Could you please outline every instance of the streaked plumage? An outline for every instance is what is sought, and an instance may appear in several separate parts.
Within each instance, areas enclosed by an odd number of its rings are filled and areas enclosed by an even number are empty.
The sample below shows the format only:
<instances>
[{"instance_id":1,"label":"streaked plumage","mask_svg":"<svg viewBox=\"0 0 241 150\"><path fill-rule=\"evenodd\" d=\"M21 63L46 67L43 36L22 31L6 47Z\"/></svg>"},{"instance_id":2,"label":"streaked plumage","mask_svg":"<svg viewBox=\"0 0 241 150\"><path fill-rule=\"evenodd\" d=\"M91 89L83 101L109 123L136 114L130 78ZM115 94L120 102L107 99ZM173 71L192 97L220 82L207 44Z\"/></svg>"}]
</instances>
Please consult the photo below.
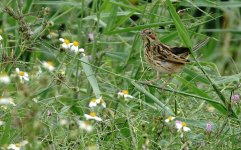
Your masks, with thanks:
<instances>
[{"instance_id":1,"label":"streaked plumage","mask_svg":"<svg viewBox=\"0 0 241 150\"><path fill-rule=\"evenodd\" d=\"M157 70L158 76L159 79L159 74L171 74L180 72L187 63L189 63L188 57L190 52L188 47L171 47L160 42L156 35L156 33L152 30L150 29L146 29L141 32L141 35L144 41L144 57L146 61L153 69ZM208 40L204 40L206 41L202 42L202 46L206 44ZM197 46L198 50L201 46Z\"/></svg>"}]
</instances>

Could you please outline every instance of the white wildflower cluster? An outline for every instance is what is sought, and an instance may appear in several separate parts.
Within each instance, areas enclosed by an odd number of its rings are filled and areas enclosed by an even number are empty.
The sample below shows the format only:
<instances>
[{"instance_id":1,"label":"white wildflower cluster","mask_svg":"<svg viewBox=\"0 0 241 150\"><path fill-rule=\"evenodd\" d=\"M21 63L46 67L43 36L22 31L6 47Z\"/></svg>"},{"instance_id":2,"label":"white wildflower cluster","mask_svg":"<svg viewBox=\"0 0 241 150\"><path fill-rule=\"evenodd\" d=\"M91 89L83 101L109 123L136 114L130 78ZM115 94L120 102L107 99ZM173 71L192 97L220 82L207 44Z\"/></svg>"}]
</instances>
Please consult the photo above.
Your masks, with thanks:
<instances>
[{"instance_id":1,"label":"white wildflower cluster","mask_svg":"<svg viewBox=\"0 0 241 150\"><path fill-rule=\"evenodd\" d=\"M183 137L183 133L186 132L191 131L191 130L189 127L188 128L186 123L179 120L176 120L175 123L175 128L178 130L176 131L181 133L181 135L179 136ZM169 123L175 120L175 117L171 116L170 116L166 118L165 121L167 123Z\"/></svg>"},{"instance_id":2,"label":"white wildflower cluster","mask_svg":"<svg viewBox=\"0 0 241 150\"><path fill-rule=\"evenodd\" d=\"M97 99L92 99L89 104L90 109L91 108L96 107L99 103L102 107L106 108L106 104L102 97L102 96Z\"/></svg>"},{"instance_id":3,"label":"white wildflower cluster","mask_svg":"<svg viewBox=\"0 0 241 150\"><path fill-rule=\"evenodd\" d=\"M16 106L16 105L11 97L0 97L0 105L7 106L9 105Z\"/></svg>"},{"instance_id":4,"label":"white wildflower cluster","mask_svg":"<svg viewBox=\"0 0 241 150\"><path fill-rule=\"evenodd\" d=\"M44 68L51 72L52 71L55 69L54 65L52 61L43 61L42 64L43 68Z\"/></svg>"},{"instance_id":5,"label":"white wildflower cluster","mask_svg":"<svg viewBox=\"0 0 241 150\"><path fill-rule=\"evenodd\" d=\"M13 144L9 144L7 147L8 150L20 150L26 145L29 143L27 140L25 140L19 143Z\"/></svg>"},{"instance_id":6,"label":"white wildflower cluster","mask_svg":"<svg viewBox=\"0 0 241 150\"><path fill-rule=\"evenodd\" d=\"M79 42L78 41L74 41L71 43L68 39L60 38L59 41L62 42L61 47L62 48L65 50L69 50L77 54L78 53L83 53L84 55L84 49L83 48L79 48Z\"/></svg>"},{"instance_id":7,"label":"white wildflower cluster","mask_svg":"<svg viewBox=\"0 0 241 150\"><path fill-rule=\"evenodd\" d=\"M118 97L124 97L124 99L130 99L135 98L133 96L129 95L129 94L128 90L123 90L121 91L120 91L116 94L118 94Z\"/></svg>"},{"instance_id":8,"label":"white wildflower cluster","mask_svg":"<svg viewBox=\"0 0 241 150\"><path fill-rule=\"evenodd\" d=\"M98 97L100 98L94 99L93 99L89 102L89 106L92 111L90 113L86 114L84 114L85 119L87 120L83 121L85 120L78 120L77 122L79 126L79 128L88 132L91 132L93 130L93 126L91 124L90 120L93 120L98 122L102 121L102 118L98 116L97 115L96 111L93 110L99 105L103 107L104 108L106 108L106 104L105 101L104 101L102 96Z\"/></svg>"},{"instance_id":9,"label":"white wildflower cluster","mask_svg":"<svg viewBox=\"0 0 241 150\"><path fill-rule=\"evenodd\" d=\"M16 72L19 77L20 81L23 83L25 81L29 81L29 76L27 72L22 71L18 68L16 68Z\"/></svg>"}]
</instances>

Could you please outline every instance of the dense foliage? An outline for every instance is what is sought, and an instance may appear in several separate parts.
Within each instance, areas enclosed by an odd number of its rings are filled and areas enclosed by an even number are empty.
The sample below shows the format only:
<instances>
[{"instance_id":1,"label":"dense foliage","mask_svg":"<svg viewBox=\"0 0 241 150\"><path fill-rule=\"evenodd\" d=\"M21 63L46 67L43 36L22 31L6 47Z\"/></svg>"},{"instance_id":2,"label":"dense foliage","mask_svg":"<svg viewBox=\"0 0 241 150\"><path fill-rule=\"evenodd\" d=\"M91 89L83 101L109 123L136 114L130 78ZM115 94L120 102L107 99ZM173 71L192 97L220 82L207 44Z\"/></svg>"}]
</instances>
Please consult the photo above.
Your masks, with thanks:
<instances>
[{"instance_id":1,"label":"dense foliage","mask_svg":"<svg viewBox=\"0 0 241 150\"><path fill-rule=\"evenodd\" d=\"M241 149L240 122L240 91L241 63L240 59L241 39L241 1L213 1L205 0L201 1L151 0L69 0L65 1L23 0L1 0L0 27L0 50L1 54L0 73L0 146L4 149L73 149L214 149ZM192 48L203 40L210 38L208 43L190 56L190 62L181 73L175 74L170 82L166 83L168 75L162 75L161 80L155 83L143 82L156 78L156 72L147 65L143 57L144 46L139 32L147 28L151 28L156 32L161 42L173 46L185 46Z\"/></svg>"}]
</instances>

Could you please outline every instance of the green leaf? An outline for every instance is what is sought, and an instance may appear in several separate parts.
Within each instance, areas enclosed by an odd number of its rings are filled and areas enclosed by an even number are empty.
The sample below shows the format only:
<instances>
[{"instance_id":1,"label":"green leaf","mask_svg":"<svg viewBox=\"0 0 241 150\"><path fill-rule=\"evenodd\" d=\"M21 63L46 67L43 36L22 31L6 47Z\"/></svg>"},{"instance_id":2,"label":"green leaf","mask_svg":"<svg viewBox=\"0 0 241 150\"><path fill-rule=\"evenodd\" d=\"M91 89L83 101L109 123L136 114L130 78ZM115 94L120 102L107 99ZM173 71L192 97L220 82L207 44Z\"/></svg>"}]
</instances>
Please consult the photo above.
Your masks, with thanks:
<instances>
[{"instance_id":1,"label":"green leaf","mask_svg":"<svg viewBox=\"0 0 241 150\"><path fill-rule=\"evenodd\" d=\"M131 81L131 82L135 87L137 90L141 92L147 96L151 99L158 105L163 109L164 109L165 113L166 111L168 115L174 115L174 114L170 108L164 104L157 98L149 92L142 86L138 84L134 81Z\"/></svg>"},{"instance_id":2,"label":"green leaf","mask_svg":"<svg viewBox=\"0 0 241 150\"><path fill-rule=\"evenodd\" d=\"M239 82L239 81L241 78L241 73L237 74L229 76L223 76L215 79L214 82L214 83L218 85L221 84L227 84L235 81L238 82Z\"/></svg>"},{"instance_id":3,"label":"green leaf","mask_svg":"<svg viewBox=\"0 0 241 150\"><path fill-rule=\"evenodd\" d=\"M0 139L0 146L4 145L5 143L6 145L9 140L11 133L10 135L11 129L11 127L12 117L10 113L9 115L6 122L4 126L4 129L0 131L2 132L1 135L2 135Z\"/></svg>"},{"instance_id":4,"label":"green leaf","mask_svg":"<svg viewBox=\"0 0 241 150\"><path fill-rule=\"evenodd\" d=\"M99 86L96 79L95 74L93 71L92 67L89 65L89 61L87 56L85 56L81 58L81 63L84 71L91 86L96 97L97 98L99 98L101 96L101 92L100 91Z\"/></svg>"},{"instance_id":5,"label":"green leaf","mask_svg":"<svg viewBox=\"0 0 241 150\"><path fill-rule=\"evenodd\" d=\"M196 72L197 71L193 71L193 70L188 68L184 68L183 72L184 72L190 76L191 77L193 81L197 81L207 84L209 84L209 81L204 77L205 76L201 74Z\"/></svg>"},{"instance_id":6,"label":"green leaf","mask_svg":"<svg viewBox=\"0 0 241 150\"><path fill-rule=\"evenodd\" d=\"M169 11L176 26L178 33L182 40L185 44L187 47L191 48L192 46L191 40L186 29L183 24L180 18L176 12L176 11L170 0L166 0L166 2L169 8Z\"/></svg>"}]
</instances>

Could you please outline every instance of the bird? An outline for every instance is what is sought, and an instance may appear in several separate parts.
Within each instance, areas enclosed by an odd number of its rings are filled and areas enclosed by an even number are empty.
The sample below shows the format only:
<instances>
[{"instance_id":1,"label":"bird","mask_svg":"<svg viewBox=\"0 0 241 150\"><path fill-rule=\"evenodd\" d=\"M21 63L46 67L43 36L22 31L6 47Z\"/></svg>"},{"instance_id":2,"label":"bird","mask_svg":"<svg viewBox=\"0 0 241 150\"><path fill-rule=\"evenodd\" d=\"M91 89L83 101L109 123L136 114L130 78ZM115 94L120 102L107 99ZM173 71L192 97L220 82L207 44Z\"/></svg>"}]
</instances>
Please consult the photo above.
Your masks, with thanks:
<instances>
[{"instance_id":1,"label":"bird","mask_svg":"<svg viewBox=\"0 0 241 150\"><path fill-rule=\"evenodd\" d=\"M171 75L182 71L186 64L190 63L190 61L188 57L190 53L190 49L187 47L172 47L160 42L158 38L156 33L151 29L148 28L143 30L140 34L144 42L144 58L148 65L152 68L157 71L157 79L153 80L147 82L150 83L155 82L161 79L160 75L163 74L168 74L169 77L168 82L171 78ZM195 50L199 49L203 46L208 42L209 38L208 38L197 45L192 49Z\"/></svg>"}]
</instances>

